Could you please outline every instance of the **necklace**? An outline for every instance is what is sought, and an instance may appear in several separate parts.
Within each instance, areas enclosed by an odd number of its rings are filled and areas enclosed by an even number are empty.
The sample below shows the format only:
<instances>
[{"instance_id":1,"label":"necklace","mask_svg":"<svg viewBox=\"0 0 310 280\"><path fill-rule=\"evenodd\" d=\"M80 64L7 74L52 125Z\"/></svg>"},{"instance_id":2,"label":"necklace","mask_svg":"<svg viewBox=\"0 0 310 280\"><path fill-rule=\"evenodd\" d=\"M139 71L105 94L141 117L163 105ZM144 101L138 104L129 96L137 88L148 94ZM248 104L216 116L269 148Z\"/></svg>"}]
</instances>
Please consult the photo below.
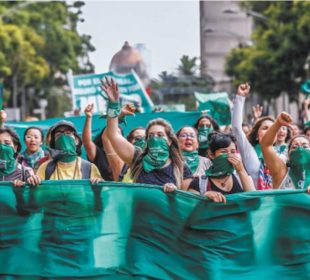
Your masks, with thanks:
<instances>
[{"instance_id":1,"label":"necklace","mask_svg":"<svg viewBox=\"0 0 310 280\"><path fill-rule=\"evenodd\" d=\"M78 159L76 159L75 162L74 172L72 180L74 180L76 176L78 164ZM57 178L58 180L62 180L65 178L60 178L60 174L58 164L58 163L57 161L56 168L57 174ZM67 178L64 180L68 180Z\"/></svg>"},{"instance_id":2,"label":"necklace","mask_svg":"<svg viewBox=\"0 0 310 280\"><path fill-rule=\"evenodd\" d=\"M230 176L228 176L222 181L220 181L220 184L223 188L226 187L226 184Z\"/></svg>"}]
</instances>

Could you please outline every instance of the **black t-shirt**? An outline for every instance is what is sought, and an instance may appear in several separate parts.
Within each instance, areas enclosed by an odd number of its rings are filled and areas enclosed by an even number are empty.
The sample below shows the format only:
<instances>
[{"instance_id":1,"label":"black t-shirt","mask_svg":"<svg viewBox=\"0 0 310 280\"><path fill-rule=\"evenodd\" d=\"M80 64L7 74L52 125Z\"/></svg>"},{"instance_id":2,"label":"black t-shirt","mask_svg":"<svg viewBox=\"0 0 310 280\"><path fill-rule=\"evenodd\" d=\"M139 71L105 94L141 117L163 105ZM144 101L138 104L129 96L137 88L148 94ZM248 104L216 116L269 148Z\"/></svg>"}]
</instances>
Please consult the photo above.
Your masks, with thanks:
<instances>
[{"instance_id":1,"label":"black t-shirt","mask_svg":"<svg viewBox=\"0 0 310 280\"><path fill-rule=\"evenodd\" d=\"M113 176L112 171L110 167L107 159L106 154L103 149L104 148L101 148L96 145L96 155L94 161L91 163L94 163L97 167L103 179L107 181L113 181Z\"/></svg>"},{"instance_id":2,"label":"black t-shirt","mask_svg":"<svg viewBox=\"0 0 310 280\"><path fill-rule=\"evenodd\" d=\"M207 185L206 190L210 191L214 191L222 193L224 195L232 194L237 193L243 192L243 190L237 178L233 173L232 175L233 181L233 185L232 189L228 192L225 191L217 187L210 179L210 177L207 178L207 182L208 186ZM200 177L195 177L192 181L189 186L189 188L197 191L200 192L199 183L201 179Z\"/></svg>"},{"instance_id":3,"label":"black t-shirt","mask_svg":"<svg viewBox=\"0 0 310 280\"><path fill-rule=\"evenodd\" d=\"M176 185L176 181L173 172L173 165L172 163L167 166L163 168L155 170L148 172L142 171L137 179L137 183L151 184L158 185L163 185L167 183L172 183ZM192 173L188 166L184 163L183 180L188 179L193 177ZM140 155L142 151L141 150L136 148L135 151L134 160L137 160Z\"/></svg>"}]
</instances>

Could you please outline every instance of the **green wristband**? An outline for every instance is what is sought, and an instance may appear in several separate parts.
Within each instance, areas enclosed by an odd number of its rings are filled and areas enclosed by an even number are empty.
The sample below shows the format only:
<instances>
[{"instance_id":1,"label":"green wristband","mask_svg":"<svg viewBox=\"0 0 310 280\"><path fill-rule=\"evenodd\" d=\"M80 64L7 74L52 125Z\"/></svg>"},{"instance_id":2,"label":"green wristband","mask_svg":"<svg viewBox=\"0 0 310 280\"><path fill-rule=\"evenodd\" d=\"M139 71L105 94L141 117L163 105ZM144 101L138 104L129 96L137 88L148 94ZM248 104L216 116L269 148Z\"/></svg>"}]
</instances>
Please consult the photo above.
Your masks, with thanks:
<instances>
[{"instance_id":1,"label":"green wristband","mask_svg":"<svg viewBox=\"0 0 310 280\"><path fill-rule=\"evenodd\" d=\"M110 101L106 104L108 105L107 108L107 116L111 118L114 118L119 116L121 110L119 101L115 102L112 102Z\"/></svg>"}]
</instances>

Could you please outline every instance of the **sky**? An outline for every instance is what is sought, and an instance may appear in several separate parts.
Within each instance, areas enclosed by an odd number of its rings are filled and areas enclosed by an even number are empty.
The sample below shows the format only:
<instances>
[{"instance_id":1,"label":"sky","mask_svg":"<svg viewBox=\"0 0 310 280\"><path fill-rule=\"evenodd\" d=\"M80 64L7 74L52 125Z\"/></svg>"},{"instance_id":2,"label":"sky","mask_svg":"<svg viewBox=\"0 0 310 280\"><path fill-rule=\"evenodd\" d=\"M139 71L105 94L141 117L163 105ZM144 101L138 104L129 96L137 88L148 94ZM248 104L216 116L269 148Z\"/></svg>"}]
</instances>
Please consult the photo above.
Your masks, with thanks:
<instances>
[{"instance_id":1,"label":"sky","mask_svg":"<svg viewBox=\"0 0 310 280\"><path fill-rule=\"evenodd\" d=\"M82 9L84 22L79 24L78 28L80 33L93 36L91 41L97 50L90 54L91 61L95 66L95 73L107 72L112 58L115 53L120 50L126 40L133 46L138 43L145 44L147 51L146 53L151 66L149 73L152 78L157 78L162 71L166 71L169 73L175 72L182 55L186 55L199 57L200 50L199 31L199 1L85 1L85 5Z\"/></svg>"}]
</instances>

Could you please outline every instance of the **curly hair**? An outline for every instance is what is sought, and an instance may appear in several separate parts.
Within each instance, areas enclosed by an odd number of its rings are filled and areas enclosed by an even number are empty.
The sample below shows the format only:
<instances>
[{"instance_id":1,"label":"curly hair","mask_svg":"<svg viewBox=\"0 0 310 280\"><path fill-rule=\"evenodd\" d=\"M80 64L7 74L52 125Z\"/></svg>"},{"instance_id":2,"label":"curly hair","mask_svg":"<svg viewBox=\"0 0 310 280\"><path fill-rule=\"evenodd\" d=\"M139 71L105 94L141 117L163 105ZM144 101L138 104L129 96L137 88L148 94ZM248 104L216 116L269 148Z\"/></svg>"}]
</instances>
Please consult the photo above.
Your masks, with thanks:
<instances>
[{"instance_id":1,"label":"curly hair","mask_svg":"<svg viewBox=\"0 0 310 280\"><path fill-rule=\"evenodd\" d=\"M149 122L146 131L146 140L148 140L148 135L149 131L152 126L157 125L164 127L166 133L168 138L171 142L169 149L170 158L172 162L173 166L173 172L178 188L180 188L182 183L183 177L184 162L183 160L181 151L178 142L176 135L175 135L171 126L168 122L161 118L157 118ZM131 165L131 175L134 181L138 181L137 180L143 169L143 158L148 152L148 147L146 146L144 150Z\"/></svg>"}]
</instances>

